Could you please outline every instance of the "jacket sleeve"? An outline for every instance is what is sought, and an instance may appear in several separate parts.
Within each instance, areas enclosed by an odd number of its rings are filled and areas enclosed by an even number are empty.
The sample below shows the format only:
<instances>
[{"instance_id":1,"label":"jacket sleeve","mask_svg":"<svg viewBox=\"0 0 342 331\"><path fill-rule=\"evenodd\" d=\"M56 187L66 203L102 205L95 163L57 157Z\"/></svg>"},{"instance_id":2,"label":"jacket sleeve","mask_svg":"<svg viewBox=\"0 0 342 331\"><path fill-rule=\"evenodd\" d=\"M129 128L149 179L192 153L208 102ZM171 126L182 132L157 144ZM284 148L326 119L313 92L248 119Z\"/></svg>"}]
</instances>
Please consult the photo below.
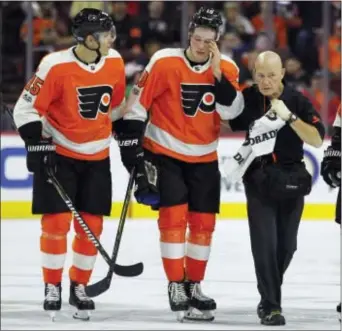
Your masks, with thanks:
<instances>
[{"instance_id":1,"label":"jacket sleeve","mask_svg":"<svg viewBox=\"0 0 342 331\"><path fill-rule=\"evenodd\" d=\"M298 112L297 114L300 119L305 122L312 125L316 128L320 135L322 139L324 139L325 133L325 128L322 122L320 115L313 106L312 104L304 95L300 94L299 99L299 103Z\"/></svg>"}]
</instances>

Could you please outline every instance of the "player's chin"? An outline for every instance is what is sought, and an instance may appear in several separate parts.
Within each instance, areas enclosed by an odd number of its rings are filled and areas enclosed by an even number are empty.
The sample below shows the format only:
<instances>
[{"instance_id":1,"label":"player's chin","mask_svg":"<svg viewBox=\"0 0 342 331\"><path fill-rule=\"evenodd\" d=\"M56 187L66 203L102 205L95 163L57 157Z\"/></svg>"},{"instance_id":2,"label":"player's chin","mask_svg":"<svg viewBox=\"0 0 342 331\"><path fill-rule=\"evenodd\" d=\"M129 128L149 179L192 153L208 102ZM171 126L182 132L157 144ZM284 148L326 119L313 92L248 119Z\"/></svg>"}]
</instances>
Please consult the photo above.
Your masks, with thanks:
<instances>
[{"instance_id":1,"label":"player's chin","mask_svg":"<svg viewBox=\"0 0 342 331\"><path fill-rule=\"evenodd\" d=\"M109 53L109 49L104 49L102 50L101 51L101 55L103 56L107 56Z\"/></svg>"},{"instance_id":2,"label":"player's chin","mask_svg":"<svg viewBox=\"0 0 342 331\"><path fill-rule=\"evenodd\" d=\"M209 56L209 54L203 52L199 53L201 52L196 52L196 61L199 62L203 62L207 60Z\"/></svg>"}]
</instances>

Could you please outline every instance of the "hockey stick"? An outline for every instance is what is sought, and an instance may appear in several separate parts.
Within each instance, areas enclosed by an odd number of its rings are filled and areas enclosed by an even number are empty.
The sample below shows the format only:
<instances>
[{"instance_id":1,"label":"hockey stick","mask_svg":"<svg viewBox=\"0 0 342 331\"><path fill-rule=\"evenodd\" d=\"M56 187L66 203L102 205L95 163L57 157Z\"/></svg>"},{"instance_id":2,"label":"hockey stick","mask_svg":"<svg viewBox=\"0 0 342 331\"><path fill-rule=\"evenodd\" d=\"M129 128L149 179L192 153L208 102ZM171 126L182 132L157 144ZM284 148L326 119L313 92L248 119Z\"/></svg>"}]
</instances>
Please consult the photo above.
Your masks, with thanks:
<instances>
[{"instance_id":1,"label":"hockey stick","mask_svg":"<svg viewBox=\"0 0 342 331\"><path fill-rule=\"evenodd\" d=\"M134 180L135 168L133 168L130 174L129 180L127 188L124 202L120 218L114 246L112 256L112 263L105 278L93 284L86 286L85 289L86 294L90 297L94 297L99 295L107 291L110 287L112 278L115 271L113 268L115 265L117 258L122 235L127 213L128 208L131 195L133 187ZM143 270L143 264L142 263L135 265L137 269L140 268L139 271L142 272Z\"/></svg>"},{"instance_id":2,"label":"hockey stick","mask_svg":"<svg viewBox=\"0 0 342 331\"><path fill-rule=\"evenodd\" d=\"M127 277L132 277L137 276L141 274L143 270L143 264L140 262L134 265L124 266L113 263L108 254L103 247L82 217L73 205L72 201L67 194L62 186L54 175L51 169L47 170L48 180L55 188L58 193L67 206L74 216L86 234L88 238L94 245L98 250L104 259L117 275ZM15 125L12 113L7 106L4 106L5 109L11 117L14 127Z\"/></svg>"}]
</instances>

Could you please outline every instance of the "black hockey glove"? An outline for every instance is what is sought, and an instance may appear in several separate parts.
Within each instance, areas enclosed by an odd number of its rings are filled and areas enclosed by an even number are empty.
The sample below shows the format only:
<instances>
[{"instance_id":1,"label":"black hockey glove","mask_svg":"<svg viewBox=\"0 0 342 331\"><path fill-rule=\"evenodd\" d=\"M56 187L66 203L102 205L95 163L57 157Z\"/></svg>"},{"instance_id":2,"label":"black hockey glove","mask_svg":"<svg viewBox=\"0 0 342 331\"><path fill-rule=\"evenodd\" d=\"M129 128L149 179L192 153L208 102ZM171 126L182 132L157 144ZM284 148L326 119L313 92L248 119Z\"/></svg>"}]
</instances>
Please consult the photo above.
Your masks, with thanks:
<instances>
[{"instance_id":1,"label":"black hockey glove","mask_svg":"<svg viewBox=\"0 0 342 331\"><path fill-rule=\"evenodd\" d=\"M341 151L333 149L331 146L324 152L324 157L321 164L321 174L325 182L332 187L340 187L341 185Z\"/></svg>"},{"instance_id":2,"label":"black hockey glove","mask_svg":"<svg viewBox=\"0 0 342 331\"><path fill-rule=\"evenodd\" d=\"M155 207L159 205L160 197L158 189L158 171L157 167L148 160L145 160L136 165L135 188L134 195L138 203L146 205Z\"/></svg>"},{"instance_id":3,"label":"black hockey glove","mask_svg":"<svg viewBox=\"0 0 342 331\"><path fill-rule=\"evenodd\" d=\"M129 173L132 169L132 168L143 161L144 153L142 146L142 142L145 123L141 121L135 120L127 120L119 119L113 123L113 131L115 140L117 140L120 150L121 159L123 164Z\"/></svg>"},{"instance_id":4,"label":"black hockey glove","mask_svg":"<svg viewBox=\"0 0 342 331\"><path fill-rule=\"evenodd\" d=\"M142 146L141 139L136 136L138 135L132 134L120 134L116 136L120 150L121 159L123 164L129 173L133 167L138 165L138 164L143 162L144 152Z\"/></svg>"},{"instance_id":5,"label":"black hockey glove","mask_svg":"<svg viewBox=\"0 0 342 331\"><path fill-rule=\"evenodd\" d=\"M45 170L51 170L54 174L56 171L56 146L52 143L52 139L43 138L39 140L27 140L25 144L27 152L27 156L26 160L27 166L28 171L34 173L41 172Z\"/></svg>"}]
</instances>

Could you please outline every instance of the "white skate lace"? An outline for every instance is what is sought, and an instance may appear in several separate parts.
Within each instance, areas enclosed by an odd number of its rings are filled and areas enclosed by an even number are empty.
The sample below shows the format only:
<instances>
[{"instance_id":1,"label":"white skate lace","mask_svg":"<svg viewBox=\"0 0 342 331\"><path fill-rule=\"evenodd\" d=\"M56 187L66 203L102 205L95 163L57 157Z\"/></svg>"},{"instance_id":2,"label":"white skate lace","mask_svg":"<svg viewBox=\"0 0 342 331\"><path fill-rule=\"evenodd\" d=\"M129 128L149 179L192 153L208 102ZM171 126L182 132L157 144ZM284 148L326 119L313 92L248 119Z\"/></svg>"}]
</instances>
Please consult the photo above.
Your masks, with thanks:
<instances>
[{"instance_id":1,"label":"white skate lace","mask_svg":"<svg viewBox=\"0 0 342 331\"><path fill-rule=\"evenodd\" d=\"M188 298L185 291L185 287L183 283L179 283L173 282L169 284L169 290L171 293L171 295L172 301L177 302L183 302L188 300Z\"/></svg>"},{"instance_id":2,"label":"white skate lace","mask_svg":"<svg viewBox=\"0 0 342 331\"><path fill-rule=\"evenodd\" d=\"M194 298L199 299L197 300L204 301L210 300L212 299L208 297L202 293L201 287L199 283L194 283L190 284L190 289L191 297Z\"/></svg>"},{"instance_id":3,"label":"white skate lace","mask_svg":"<svg viewBox=\"0 0 342 331\"><path fill-rule=\"evenodd\" d=\"M47 284L47 293L45 299L48 301L59 301L60 297L60 293L58 287L52 284Z\"/></svg>"},{"instance_id":4,"label":"white skate lace","mask_svg":"<svg viewBox=\"0 0 342 331\"><path fill-rule=\"evenodd\" d=\"M79 300L84 301L90 301L91 299L86 295L85 290L85 286L82 284L78 284L80 285L75 286L75 294Z\"/></svg>"}]
</instances>

